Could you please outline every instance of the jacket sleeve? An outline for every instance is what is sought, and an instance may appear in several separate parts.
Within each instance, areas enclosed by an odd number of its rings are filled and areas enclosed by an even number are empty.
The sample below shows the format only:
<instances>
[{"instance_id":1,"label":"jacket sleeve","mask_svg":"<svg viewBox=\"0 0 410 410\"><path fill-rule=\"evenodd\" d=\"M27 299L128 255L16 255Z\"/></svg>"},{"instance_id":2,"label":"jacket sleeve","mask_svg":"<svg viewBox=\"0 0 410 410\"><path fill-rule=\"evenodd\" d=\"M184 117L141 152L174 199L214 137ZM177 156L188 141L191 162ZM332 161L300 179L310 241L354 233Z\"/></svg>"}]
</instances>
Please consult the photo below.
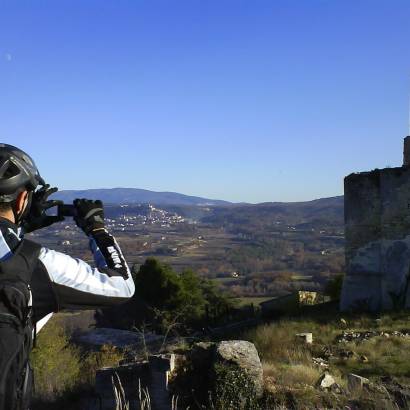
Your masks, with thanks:
<instances>
[{"instance_id":1,"label":"jacket sleeve","mask_svg":"<svg viewBox=\"0 0 410 410\"><path fill-rule=\"evenodd\" d=\"M40 249L39 261L43 264L50 279L52 289L55 296L58 310L66 308L87 309L123 303L133 296L135 288L130 271L119 246L114 237L104 229L90 236L90 248L93 253L96 267L93 267L79 259L74 258L68 255L45 248Z\"/></svg>"}]
</instances>

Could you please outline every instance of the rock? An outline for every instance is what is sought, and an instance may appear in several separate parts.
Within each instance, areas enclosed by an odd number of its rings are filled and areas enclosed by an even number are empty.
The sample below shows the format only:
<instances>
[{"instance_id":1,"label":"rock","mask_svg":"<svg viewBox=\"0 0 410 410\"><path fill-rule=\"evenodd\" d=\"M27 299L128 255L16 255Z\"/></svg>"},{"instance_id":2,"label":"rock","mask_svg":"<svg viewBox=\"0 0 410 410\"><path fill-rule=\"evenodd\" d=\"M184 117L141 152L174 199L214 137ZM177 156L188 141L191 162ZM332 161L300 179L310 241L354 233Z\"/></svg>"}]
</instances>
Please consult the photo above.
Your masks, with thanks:
<instances>
[{"instance_id":1,"label":"rock","mask_svg":"<svg viewBox=\"0 0 410 410\"><path fill-rule=\"evenodd\" d=\"M296 334L296 337L303 341L304 343L308 344L312 344L313 342L313 334L311 333L298 333L300 334Z\"/></svg>"},{"instance_id":2,"label":"rock","mask_svg":"<svg viewBox=\"0 0 410 410\"><path fill-rule=\"evenodd\" d=\"M331 349L327 346L324 346L321 350L322 357L323 357L327 360L328 360L334 356Z\"/></svg>"},{"instance_id":3,"label":"rock","mask_svg":"<svg viewBox=\"0 0 410 410\"><path fill-rule=\"evenodd\" d=\"M254 383L257 396L260 397L263 393L263 368L257 351L253 343L245 341L237 341L223 341L217 344L214 358L215 362L224 364L232 364L237 366L241 369L244 370Z\"/></svg>"},{"instance_id":4,"label":"rock","mask_svg":"<svg viewBox=\"0 0 410 410\"><path fill-rule=\"evenodd\" d=\"M347 350L342 350L340 353L340 358L344 360L347 360L355 356L355 353L353 351Z\"/></svg>"},{"instance_id":5,"label":"rock","mask_svg":"<svg viewBox=\"0 0 410 410\"><path fill-rule=\"evenodd\" d=\"M334 378L330 374L326 373L322 375L316 383L316 387L323 390L329 389L336 384L336 382Z\"/></svg>"},{"instance_id":6,"label":"rock","mask_svg":"<svg viewBox=\"0 0 410 410\"><path fill-rule=\"evenodd\" d=\"M362 377L358 375L354 374L350 373L352 374L348 374L347 379L348 377L348 387L351 392L353 391L362 390L364 386L369 384L369 379Z\"/></svg>"},{"instance_id":7,"label":"rock","mask_svg":"<svg viewBox=\"0 0 410 410\"><path fill-rule=\"evenodd\" d=\"M391 376L381 377L381 382L384 388L386 388L390 397L394 398L395 408L409 408L410 400L410 390L409 386L405 386L400 383L394 378L393 379Z\"/></svg>"},{"instance_id":8,"label":"rock","mask_svg":"<svg viewBox=\"0 0 410 410\"><path fill-rule=\"evenodd\" d=\"M361 355L360 357L360 361L363 363L367 363L369 362L368 358L364 355Z\"/></svg>"},{"instance_id":9,"label":"rock","mask_svg":"<svg viewBox=\"0 0 410 410\"><path fill-rule=\"evenodd\" d=\"M328 369L329 367L329 365L324 359L320 358L312 358L313 363L319 367L323 369Z\"/></svg>"},{"instance_id":10,"label":"rock","mask_svg":"<svg viewBox=\"0 0 410 410\"><path fill-rule=\"evenodd\" d=\"M346 394L346 393L342 387L336 383L334 384L330 387L330 391L333 393L338 394Z\"/></svg>"},{"instance_id":11,"label":"rock","mask_svg":"<svg viewBox=\"0 0 410 410\"><path fill-rule=\"evenodd\" d=\"M371 393L376 393L380 394L384 396L388 396L389 394L389 393L386 387L382 385L375 383L371 383L367 385L364 385L364 388Z\"/></svg>"}]
</instances>

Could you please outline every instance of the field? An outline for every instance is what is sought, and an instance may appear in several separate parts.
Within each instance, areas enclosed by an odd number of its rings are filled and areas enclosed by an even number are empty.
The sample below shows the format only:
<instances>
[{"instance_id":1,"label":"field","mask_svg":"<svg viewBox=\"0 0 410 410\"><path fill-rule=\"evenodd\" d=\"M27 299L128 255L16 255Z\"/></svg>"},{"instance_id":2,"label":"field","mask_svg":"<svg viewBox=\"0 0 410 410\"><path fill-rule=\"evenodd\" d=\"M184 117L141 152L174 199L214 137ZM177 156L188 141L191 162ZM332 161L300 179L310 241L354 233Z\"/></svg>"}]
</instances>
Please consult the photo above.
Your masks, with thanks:
<instances>
[{"instance_id":1,"label":"field","mask_svg":"<svg viewBox=\"0 0 410 410\"><path fill-rule=\"evenodd\" d=\"M298 289L318 291L322 289L330 278L344 271L344 244L342 211L340 199L323 200L298 206L292 204L234 207L170 207L163 209L148 206L108 207L107 227L116 237L130 266L140 265L149 257L157 258L162 262L170 265L180 273L185 269L192 269L205 278L214 279L216 284L233 297L264 298L283 295ZM72 221L68 220L33 234L33 238L46 246L92 262L92 256L88 250L87 240ZM141 215L141 209L148 213Z\"/></svg>"}]
</instances>

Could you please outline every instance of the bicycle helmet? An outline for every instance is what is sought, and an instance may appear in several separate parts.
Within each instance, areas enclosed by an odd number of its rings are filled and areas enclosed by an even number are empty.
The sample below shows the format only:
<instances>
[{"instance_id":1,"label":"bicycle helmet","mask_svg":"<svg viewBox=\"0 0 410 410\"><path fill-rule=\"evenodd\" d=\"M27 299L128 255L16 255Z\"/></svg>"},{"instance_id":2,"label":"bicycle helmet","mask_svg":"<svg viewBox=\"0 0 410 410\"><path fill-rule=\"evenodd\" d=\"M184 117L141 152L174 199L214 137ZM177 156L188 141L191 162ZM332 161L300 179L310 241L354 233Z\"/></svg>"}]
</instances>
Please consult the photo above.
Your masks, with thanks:
<instances>
[{"instance_id":1,"label":"bicycle helmet","mask_svg":"<svg viewBox=\"0 0 410 410\"><path fill-rule=\"evenodd\" d=\"M26 190L30 192L34 191L38 185L44 185L45 183L41 177L35 164L31 157L23 151L16 147L6 144L0 144L0 202L6 203L14 201L20 192Z\"/></svg>"}]
</instances>

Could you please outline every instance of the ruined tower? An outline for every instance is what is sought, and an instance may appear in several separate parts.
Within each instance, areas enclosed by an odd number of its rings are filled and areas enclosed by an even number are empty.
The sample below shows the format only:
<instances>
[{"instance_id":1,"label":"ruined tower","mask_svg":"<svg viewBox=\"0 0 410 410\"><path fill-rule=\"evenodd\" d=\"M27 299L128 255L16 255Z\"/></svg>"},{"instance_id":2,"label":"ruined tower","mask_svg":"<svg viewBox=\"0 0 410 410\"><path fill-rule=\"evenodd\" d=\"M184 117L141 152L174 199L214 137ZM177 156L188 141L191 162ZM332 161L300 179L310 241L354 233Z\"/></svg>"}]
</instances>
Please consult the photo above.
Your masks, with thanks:
<instances>
[{"instance_id":1,"label":"ruined tower","mask_svg":"<svg viewBox=\"0 0 410 410\"><path fill-rule=\"evenodd\" d=\"M343 286L341 301L341 310L367 310L378 311L399 308L410 307L410 288L409 284L410 276L410 137L406 137L404 141L404 158L402 167L394 168L379 169L369 172L351 174L345 178L345 223L346 245L346 275Z\"/></svg>"}]
</instances>

